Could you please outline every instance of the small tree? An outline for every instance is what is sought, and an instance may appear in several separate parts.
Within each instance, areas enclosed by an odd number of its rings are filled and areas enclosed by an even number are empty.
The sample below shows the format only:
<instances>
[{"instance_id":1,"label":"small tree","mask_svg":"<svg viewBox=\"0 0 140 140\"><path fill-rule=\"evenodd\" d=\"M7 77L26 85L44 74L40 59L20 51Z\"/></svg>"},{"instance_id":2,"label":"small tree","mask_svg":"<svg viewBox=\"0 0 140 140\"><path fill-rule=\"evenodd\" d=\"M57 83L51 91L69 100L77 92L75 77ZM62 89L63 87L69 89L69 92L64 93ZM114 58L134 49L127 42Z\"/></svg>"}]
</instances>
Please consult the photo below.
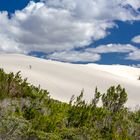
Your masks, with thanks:
<instances>
[{"instance_id":1,"label":"small tree","mask_svg":"<svg viewBox=\"0 0 140 140\"><path fill-rule=\"evenodd\" d=\"M126 104L127 98L127 94L124 88L123 88L119 85L116 87L113 86L108 89L106 95L105 92L102 96L102 100L103 106L104 107L111 111L111 112L115 112L113 113L117 112L124 107L125 102Z\"/></svg>"},{"instance_id":2,"label":"small tree","mask_svg":"<svg viewBox=\"0 0 140 140\"><path fill-rule=\"evenodd\" d=\"M102 96L100 92L99 93L97 88L96 86L94 97L92 100L92 106L95 107L96 107L99 101L101 96Z\"/></svg>"}]
</instances>

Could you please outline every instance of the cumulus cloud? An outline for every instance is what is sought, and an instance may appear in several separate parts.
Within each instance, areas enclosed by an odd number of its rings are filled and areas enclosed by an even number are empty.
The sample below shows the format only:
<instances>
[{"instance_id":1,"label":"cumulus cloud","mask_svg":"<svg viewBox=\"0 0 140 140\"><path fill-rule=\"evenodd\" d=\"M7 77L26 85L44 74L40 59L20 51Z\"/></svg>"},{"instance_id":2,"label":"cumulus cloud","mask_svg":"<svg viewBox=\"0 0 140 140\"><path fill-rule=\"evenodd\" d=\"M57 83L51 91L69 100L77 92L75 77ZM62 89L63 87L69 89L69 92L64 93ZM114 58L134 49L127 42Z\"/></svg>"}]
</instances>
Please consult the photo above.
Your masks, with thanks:
<instances>
[{"instance_id":1,"label":"cumulus cloud","mask_svg":"<svg viewBox=\"0 0 140 140\"><path fill-rule=\"evenodd\" d=\"M67 51L62 52L56 52L52 54L48 55L47 56L46 58L54 60L57 60L65 62L92 62L99 61L101 58L102 57L98 54L87 52L71 51Z\"/></svg>"},{"instance_id":2,"label":"cumulus cloud","mask_svg":"<svg viewBox=\"0 0 140 140\"><path fill-rule=\"evenodd\" d=\"M106 31L107 28L111 28L114 24L110 22L104 23L106 22L100 21L90 22L80 21L80 19L76 18L73 17L71 12L67 10L63 9L60 9L49 7L42 3L37 3L31 2L26 8L21 11L16 11L14 15L13 15L11 19L9 19L7 13L5 12L0 14L0 18L2 22L0 22L0 34L9 37L11 41L15 41L16 42L18 47L22 47L20 49L26 51L24 52L29 52L33 50L38 51L48 52L59 51L68 50L79 47L84 47L82 46L89 45L93 40L97 40L106 36L107 32Z\"/></svg>"},{"instance_id":3,"label":"cumulus cloud","mask_svg":"<svg viewBox=\"0 0 140 140\"><path fill-rule=\"evenodd\" d=\"M139 50L129 53L127 57L126 58L126 59L131 60L135 60L140 61L140 48Z\"/></svg>"},{"instance_id":4,"label":"cumulus cloud","mask_svg":"<svg viewBox=\"0 0 140 140\"><path fill-rule=\"evenodd\" d=\"M140 68L140 64L133 64L132 67Z\"/></svg>"},{"instance_id":5,"label":"cumulus cloud","mask_svg":"<svg viewBox=\"0 0 140 140\"><path fill-rule=\"evenodd\" d=\"M136 47L129 44L124 45L122 44L108 44L106 45L101 45L95 48L90 48L86 49L87 52L100 53L100 54L103 53L118 53L116 52L121 53L127 53L137 50L137 48Z\"/></svg>"},{"instance_id":6,"label":"cumulus cloud","mask_svg":"<svg viewBox=\"0 0 140 140\"><path fill-rule=\"evenodd\" d=\"M132 42L140 44L140 35L136 36L132 39Z\"/></svg>"},{"instance_id":7,"label":"cumulus cloud","mask_svg":"<svg viewBox=\"0 0 140 140\"><path fill-rule=\"evenodd\" d=\"M135 46L128 44L108 44L106 45L101 45L95 48L90 48L86 49L86 52L94 53L101 54L99 55L106 53L128 53L127 56L124 56L124 59L129 60L139 61L140 59L140 49L139 49Z\"/></svg>"},{"instance_id":8,"label":"cumulus cloud","mask_svg":"<svg viewBox=\"0 0 140 140\"><path fill-rule=\"evenodd\" d=\"M128 44L124 45L125 44L108 44L106 45L102 45L98 46L95 48L89 48L83 50L85 51L71 51L55 52L54 53L47 55L47 57L45 58L49 59L62 61L67 62L80 62L78 61L87 62L95 62L100 60L101 58L101 54L108 53L128 53L128 57L127 55L124 59L135 60L139 60L140 58L139 50L140 51L137 47L136 47L132 45Z\"/></svg>"},{"instance_id":9,"label":"cumulus cloud","mask_svg":"<svg viewBox=\"0 0 140 140\"><path fill-rule=\"evenodd\" d=\"M0 34L0 53L6 52L7 53L16 53L14 52L19 53L26 53L24 51L20 49L19 44L17 43L13 40L12 40L6 36Z\"/></svg>"},{"instance_id":10,"label":"cumulus cloud","mask_svg":"<svg viewBox=\"0 0 140 140\"><path fill-rule=\"evenodd\" d=\"M75 17L77 18L77 17L83 20L85 19L87 21L92 21L96 19L101 20L120 20L124 21L129 20L136 20L140 18L138 14L137 16L136 14L138 11L136 10L140 7L140 3L139 0L133 0L133 3L132 0L115 0L111 1L105 0L88 0L81 2L81 0L42 0L45 1L47 5L51 7L56 8L66 9L72 12ZM132 8L132 9L129 7L130 5Z\"/></svg>"},{"instance_id":11,"label":"cumulus cloud","mask_svg":"<svg viewBox=\"0 0 140 140\"><path fill-rule=\"evenodd\" d=\"M109 34L107 29L116 26L114 20L127 21L136 20L140 20L140 12L137 10L140 6L139 0L133 0L133 2L130 0L115 0L111 1L105 0L88 0L84 1L78 0L42 0L42 2L34 3L36 2L30 2L27 7L20 11L16 11L9 20L8 12L0 12L0 36L1 40L0 51L6 53L28 53L31 51L41 51L47 53L52 53L50 58L54 57L58 58L57 54L68 57L75 56L79 57L79 62L83 58L88 59L91 54L89 51L84 53L78 54L72 51L73 49L78 48L83 48L89 45L94 41L98 40L105 37ZM100 58L98 54L94 53L96 54L91 53L96 56L96 61ZM70 57L68 61L74 61ZM95 57L91 56L93 62Z\"/></svg>"},{"instance_id":12,"label":"cumulus cloud","mask_svg":"<svg viewBox=\"0 0 140 140\"><path fill-rule=\"evenodd\" d=\"M140 7L140 1L138 0L125 0L124 3L125 4L129 4L136 10L138 10Z\"/></svg>"}]
</instances>

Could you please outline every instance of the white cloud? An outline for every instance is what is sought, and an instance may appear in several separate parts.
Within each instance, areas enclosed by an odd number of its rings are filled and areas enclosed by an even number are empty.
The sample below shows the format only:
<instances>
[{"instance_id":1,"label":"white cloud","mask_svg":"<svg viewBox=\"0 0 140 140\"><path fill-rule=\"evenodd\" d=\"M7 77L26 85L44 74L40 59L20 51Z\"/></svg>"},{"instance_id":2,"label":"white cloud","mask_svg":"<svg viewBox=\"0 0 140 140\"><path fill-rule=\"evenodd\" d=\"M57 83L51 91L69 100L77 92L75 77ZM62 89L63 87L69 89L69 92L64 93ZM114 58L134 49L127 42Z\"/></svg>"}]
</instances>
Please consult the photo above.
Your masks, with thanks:
<instances>
[{"instance_id":1,"label":"white cloud","mask_svg":"<svg viewBox=\"0 0 140 140\"><path fill-rule=\"evenodd\" d=\"M46 59L47 58L48 59L52 59L61 61L70 62L80 62L78 61L87 62L95 62L100 60L101 58L101 54L106 53L128 53L128 56L125 56L127 57L123 59L135 60L139 60L140 59L139 50L138 48L129 44L123 45L125 44L108 44L106 45L102 45L98 46L95 48L90 48L84 49L84 51L83 52L77 51L71 51L55 52L54 53L47 55Z\"/></svg>"},{"instance_id":2,"label":"white cloud","mask_svg":"<svg viewBox=\"0 0 140 140\"><path fill-rule=\"evenodd\" d=\"M140 44L140 35L136 36L132 39L132 42Z\"/></svg>"},{"instance_id":3,"label":"white cloud","mask_svg":"<svg viewBox=\"0 0 140 140\"><path fill-rule=\"evenodd\" d=\"M102 20L120 20L124 21L129 20L136 20L140 18L140 16L137 16L134 14L140 6L140 4L139 0L133 0L133 3L132 0L115 0L111 1L105 0L88 0L80 2L82 1L80 0L43 0L41 1L46 1L46 4L51 7L55 8L59 9L57 8L65 9L72 12L75 17L77 18L77 17L83 20L85 19L87 21L94 21L95 19ZM128 5L132 6L133 8L133 10L129 8L128 10Z\"/></svg>"},{"instance_id":4,"label":"white cloud","mask_svg":"<svg viewBox=\"0 0 140 140\"><path fill-rule=\"evenodd\" d=\"M125 4L129 4L136 10L140 8L140 0L125 0L124 3Z\"/></svg>"},{"instance_id":5,"label":"white cloud","mask_svg":"<svg viewBox=\"0 0 140 140\"><path fill-rule=\"evenodd\" d=\"M139 61L140 59L140 49L139 49L136 47L132 45L128 44L109 44L105 45L102 45L98 46L95 48L89 48L85 50L87 52L100 54L107 53L128 53L128 55L123 57L125 58L123 59L130 60Z\"/></svg>"},{"instance_id":6,"label":"white cloud","mask_svg":"<svg viewBox=\"0 0 140 140\"><path fill-rule=\"evenodd\" d=\"M129 53L127 57L126 58L126 59L131 60L135 60L140 61L140 48L139 50Z\"/></svg>"},{"instance_id":7,"label":"white cloud","mask_svg":"<svg viewBox=\"0 0 140 140\"><path fill-rule=\"evenodd\" d=\"M13 40L12 40L6 36L2 35L2 37L0 34L0 53L6 52L7 53L16 53L14 52L19 53L25 53L24 50L21 50L19 44L17 43Z\"/></svg>"},{"instance_id":8,"label":"white cloud","mask_svg":"<svg viewBox=\"0 0 140 140\"><path fill-rule=\"evenodd\" d=\"M16 13L11 17L13 18L9 19L6 12L0 14L0 35L8 36L10 38L9 42L14 40L17 44L21 44L17 46L22 48L19 49L25 50L23 51L29 52L33 50L38 51L50 52L57 51L69 50L74 48L81 47L88 45L94 40L97 40L106 36L107 32L106 31L107 28L111 28L114 24L110 22L104 23L106 22L100 21L90 22L80 21L77 17L77 19L73 17L71 12L67 10L61 9L56 9L49 7L48 7L42 3L37 3L31 2L26 8L21 11L16 11Z\"/></svg>"},{"instance_id":9,"label":"white cloud","mask_svg":"<svg viewBox=\"0 0 140 140\"><path fill-rule=\"evenodd\" d=\"M81 55L71 51L75 48L81 48L86 46L90 44L94 41L103 38L108 35L107 29L115 26L114 20L128 21L135 20L140 20L140 14L137 9L140 7L139 0L133 0L133 2L129 0L123 1L125 0L115 0L111 1L105 0L88 0L84 1L78 0L47 0L44 2L37 2L39 3L30 2L28 6L23 9L23 10L15 12L9 20L7 12L0 12L0 36L1 40L0 51L6 53L27 53L31 51L42 51L48 53L52 52L52 53L57 51L59 54L68 52L69 55L77 55L80 59L84 58L83 56L85 55L85 59L89 60L86 56L88 56L92 53L88 52L82 53ZM130 8L127 6L129 5L133 6ZM54 54L50 57L56 57ZM68 61L71 61L70 57Z\"/></svg>"},{"instance_id":10,"label":"white cloud","mask_svg":"<svg viewBox=\"0 0 140 140\"><path fill-rule=\"evenodd\" d=\"M84 62L94 62L100 60L101 58L99 54L92 53L86 52L71 51L67 51L69 52L56 52L47 56L46 58L54 60L57 60L65 62L81 62L79 61Z\"/></svg>"},{"instance_id":11,"label":"white cloud","mask_svg":"<svg viewBox=\"0 0 140 140\"><path fill-rule=\"evenodd\" d=\"M90 48L86 49L86 51L96 53L118 53L116 52L121 53L127 53L137 50L137 48L136 47L129 44L124 44L126 45L120 44L109 44L105 45L101 45L95 48Z\"/></svg>"},{"instance_id":12,"label":"white cloud","mask_svg":"<svg viewBox=\"0 0 140 140\"><path fill-rule=\"evenodd\" d=\"M140 64L131 64L133 65L129 65L136 68L140 68Z\"/></svg>"}]
</instances>

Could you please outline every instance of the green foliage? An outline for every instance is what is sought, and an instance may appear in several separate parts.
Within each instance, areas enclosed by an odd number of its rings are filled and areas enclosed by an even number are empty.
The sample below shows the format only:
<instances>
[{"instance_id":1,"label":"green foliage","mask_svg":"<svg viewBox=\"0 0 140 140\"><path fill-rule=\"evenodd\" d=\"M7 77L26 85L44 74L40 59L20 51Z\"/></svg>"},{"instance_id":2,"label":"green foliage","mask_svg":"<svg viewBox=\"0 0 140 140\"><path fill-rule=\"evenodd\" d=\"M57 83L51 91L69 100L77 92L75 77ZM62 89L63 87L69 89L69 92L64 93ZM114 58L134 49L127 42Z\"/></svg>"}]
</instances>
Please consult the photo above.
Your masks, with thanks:
<instances>
[{"instance_id":1,"label":"green foliage","mask_svg":"<svg viewBox=\"0 0 140 140\"><path fill-rule=\"evenodd\" d=\"M124 106L127 100L127 94L124 88L119 85L117 87L113 86L108 89L106 93L100 93L96 87L94 97L89 104L83 98L84 91L77 97L72 96L69 104L60 102L56 100L51 99L48 92L32 85L28 84L27 79L22 80L20 73L15 74L11 73L7 74L0 68L0 131L0 139L5 140L17 140L21 139L26 140L140 140L140 110L133 112Z\"/></svg>"},{"instance_id":2,"label":"green foliage","mask_svg":"<svg viewBox=\"0 0 140 140\"><path fill-rule=\"evenodd\" d=\"M120 88L122 87L119 85L116 87L113 86L111 87L107 90L107 93L102 95L102 99L103 107L104 107L113 112L113 113L117 112L125 106L122 106L126 103L127 99L127 94L124 88Z\"/></svg>"}]
</instances>

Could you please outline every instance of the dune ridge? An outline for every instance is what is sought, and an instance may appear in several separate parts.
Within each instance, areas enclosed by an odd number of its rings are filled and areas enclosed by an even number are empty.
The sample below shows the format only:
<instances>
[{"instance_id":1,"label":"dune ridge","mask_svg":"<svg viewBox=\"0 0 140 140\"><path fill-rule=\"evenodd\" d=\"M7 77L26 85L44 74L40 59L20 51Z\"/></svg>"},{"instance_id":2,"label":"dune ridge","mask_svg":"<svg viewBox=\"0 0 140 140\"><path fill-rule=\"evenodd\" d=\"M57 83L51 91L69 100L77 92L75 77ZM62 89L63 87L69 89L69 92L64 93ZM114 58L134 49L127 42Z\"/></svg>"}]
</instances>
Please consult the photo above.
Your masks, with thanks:
<instances>
[{"instance_id":1,"label":"dune ridge","mask_svg":"<svg viewBox=\"0 0 140 140\"><path fill-rule=\"evenodd\" d=\"M12 72L17 73L15 72L21 71L22 76L25 78L27 77L29 82L36 86L40 85L42 89L47 89L50 93L51 97L52 97L61 101L68 102L73 94L76 96L79 95L81 90L84 89L85 95L84 93L84 97L86 101L90 101L94 94L94 90L96 86L98 87L99 91L104 92L111 86L120 84L125 88L128 93L128 101L126 105L129 107L135 107L136 105L140 105L140 80L138 80L138 78L140 74L140 68L136 68L128 66L118 65L109 65L87 64L76 64L66 63L43 59L24 55L18 54L1 54L0 57L0 68L2 68L7 72Z\"/></svg>"}]
</instances>

